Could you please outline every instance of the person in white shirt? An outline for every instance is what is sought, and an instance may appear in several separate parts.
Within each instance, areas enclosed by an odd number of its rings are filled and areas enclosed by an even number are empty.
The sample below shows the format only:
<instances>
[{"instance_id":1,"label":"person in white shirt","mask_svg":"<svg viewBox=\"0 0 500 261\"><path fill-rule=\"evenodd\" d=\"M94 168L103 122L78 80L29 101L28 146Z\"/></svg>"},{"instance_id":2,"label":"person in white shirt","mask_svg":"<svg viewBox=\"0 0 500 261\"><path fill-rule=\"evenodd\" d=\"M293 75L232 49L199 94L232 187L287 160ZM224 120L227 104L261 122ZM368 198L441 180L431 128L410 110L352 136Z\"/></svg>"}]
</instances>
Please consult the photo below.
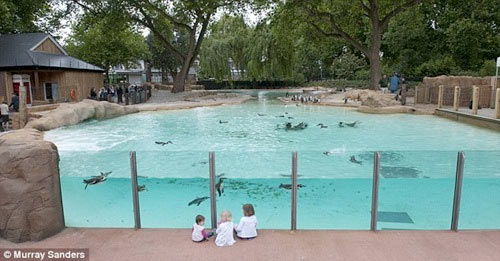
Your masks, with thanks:
<instances>
[{"instance_id":1,"label":"person in white shirt","mask_svg":"<svg viewBox=\"0 0 500 261\"><path fill-rule=\"evenodd\" d=\"M202 242L208 240L213 234L213 232L209 232L207 233L204 226L205 222L205 217L202 215L197 215L195 219L195 224L193 225L192 232L192 240L195 242Z\"/></svg>"},{"instance_id":2,"label":"person in white shirt","mask_svg":"<svg viewBox=\"0 0 500 261\"><path fill-rule=\"evenodd\" d=\"M4 102L0 104L0 131L8 130L9 114L9 107L7 103L8 102Z\"/></svg>"},{"instance_id":3,"label":"person in white shirt","mask_svg":"<svg viewBox=\"0 0 500 261\"><path fill-rule=\"evenodd\" d=\"M255 214L254 208L252 204L244 204L243 207L243 213L244 215L241 219L239 224L235 225L235 228L234 228L237 233L237 237L241 239L246 239L248 240L257 237L257 232L256 230L258 222L256 217Z\"/></svg>"},{"instance_id":4,"label":"person in white shirt","mask_svg":"<svg viewBox=\"0 0 500 261\"><path fill-rule=\"evenodd\" d=\"M219 225L216 231L217 236L215 240L215 244L218 246L229 246L233 245L236 241L234 239L233 235L233 231L234 225L232 221L232 214L228 211L222 211L221 216L221 220Z\"/></svg>"}]
</instances>

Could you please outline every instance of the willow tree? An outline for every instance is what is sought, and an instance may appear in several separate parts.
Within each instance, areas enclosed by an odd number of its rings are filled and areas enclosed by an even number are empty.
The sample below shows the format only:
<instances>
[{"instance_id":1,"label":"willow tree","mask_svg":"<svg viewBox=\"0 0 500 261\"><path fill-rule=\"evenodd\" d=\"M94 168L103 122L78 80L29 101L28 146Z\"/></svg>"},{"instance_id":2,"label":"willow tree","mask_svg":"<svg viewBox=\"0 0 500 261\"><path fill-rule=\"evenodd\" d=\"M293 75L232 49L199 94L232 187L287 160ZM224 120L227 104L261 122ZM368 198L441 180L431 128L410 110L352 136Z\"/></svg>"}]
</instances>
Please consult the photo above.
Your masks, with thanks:
<instances>
[{"instance_id":1,"label":"willow tree","mask_svg":"<svg viewBox=\"0 0 500 261\"><path fill-rule=\"evenodd\" d=\"M362 53L368 59L370 66L370 78L369 89L378 89L378 84L381 77L381 56L382 34L387 28L391 20L399 14L422 2L424 0L355 0L351 1L337 0L312 0L308 1L296 0L291 0L286 2L286 6L295 11L298 11L300 17L313 28L325 36L330 37L337 37L342 39Z\"/></svg>"},{"instance_id":2,"label":"willow tree","mask_svg":"<svg viewBox=\"0 0 500 261\"><path fill-rule=\"evenodd\" d=\"M249 35L251 30L244 20L242 16L233 16L225 15L210 27L210 31L209 35L204 42L201 48L200 57L200 68L203 75L207 78L213 78L217 80L234 80L232 68L238 71L240 79L245 77L246 68L247 64L245 52L248 44L253 44L249 42Z\"/></svg>"},{"instance_id":3,"label":"willow tree","mask_svg":"<svg viewBox=\"0 0 500 261\"><path fill-rule=\"evenodd\" d=\"M150 30L153 35L163 44L163 46L180 65L177 73L174 78L174 86L172 92L181 92L185 90L185 83L189 70L192 66L198 55L209 25L214 15L219 11L223 9L231 9L237 7L245 1L241 0L132 0L73 0L72 2L84 8L84 10L98 13L106 10L108 6L112 5L119 6L123 12L127 13L131 19L138 25ZM183 48L179 48L175 43L179 34L183 34L187 35L187 40L186 44Z\"/></svg>"}]
</instances>

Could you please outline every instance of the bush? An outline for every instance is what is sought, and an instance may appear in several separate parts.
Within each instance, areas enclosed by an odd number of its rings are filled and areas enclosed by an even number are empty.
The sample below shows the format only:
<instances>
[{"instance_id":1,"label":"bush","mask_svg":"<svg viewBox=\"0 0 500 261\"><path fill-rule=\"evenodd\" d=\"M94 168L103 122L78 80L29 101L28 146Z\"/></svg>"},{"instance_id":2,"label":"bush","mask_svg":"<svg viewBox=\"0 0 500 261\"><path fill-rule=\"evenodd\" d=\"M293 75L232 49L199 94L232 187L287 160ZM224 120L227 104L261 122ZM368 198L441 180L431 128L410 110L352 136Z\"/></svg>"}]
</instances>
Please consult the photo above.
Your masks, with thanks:
<instances>
[{"instance_id":1,"label":"bush","mask_svg":"<svg viewBox=\"0 0 500 261\"><path fill-rule=\"evenodd\" d=\"M430 77L442 75L448 75L460 70L451 56L445 56L440 58L434 59L422 64L416 68L417 75L423 77L428 76Z\"/></svg>"},{"instance_id":2,"label":"bush","mask_svg":"<svg viewBox=\"0 0 500 261\"><path fill-rule=\"evenodd\" d=\"M315 87L319 86L327 88L344 88L363 89L367 89L369 85L369 81L367 80L350 80L339 79L335 80L331 80L315 81L308 82L303 84L304 87Z\"/></svg>"},{"instance_id":3,"label":"bush","mask_svg":"<svg viewBox=\"0 0 500 261\"><path fill-rule=\"evenodd\" d=\"M486 60L481 67L479 72L480 76L484 76L482 77L489 76L495 76L496 72L496 62L493 60Z\"/></svg>"}]
</instances>

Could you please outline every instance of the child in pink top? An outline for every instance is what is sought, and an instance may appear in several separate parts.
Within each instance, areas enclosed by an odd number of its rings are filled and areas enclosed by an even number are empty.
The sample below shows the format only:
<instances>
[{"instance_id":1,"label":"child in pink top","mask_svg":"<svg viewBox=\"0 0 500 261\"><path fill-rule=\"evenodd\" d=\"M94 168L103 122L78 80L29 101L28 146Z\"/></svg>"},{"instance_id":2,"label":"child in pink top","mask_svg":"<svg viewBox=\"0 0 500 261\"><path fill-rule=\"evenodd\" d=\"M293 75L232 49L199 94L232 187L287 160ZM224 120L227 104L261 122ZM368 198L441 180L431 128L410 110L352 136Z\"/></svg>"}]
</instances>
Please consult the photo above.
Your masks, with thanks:
<instances>
[{"instance_id":1,"label":"child in pink top","mask_svg":"<svg viewBox=\"0 0 500 261\"><path fill-rule=\"evenodd\" d=\"M213 234L213 232L208 232L208 234L204 227L205 221L205 217L202 215L197 215L195 219L195 224L193 225L192 232L192 240L195 242L202 242L208 240Z\"/></svg>"}]
</instances>

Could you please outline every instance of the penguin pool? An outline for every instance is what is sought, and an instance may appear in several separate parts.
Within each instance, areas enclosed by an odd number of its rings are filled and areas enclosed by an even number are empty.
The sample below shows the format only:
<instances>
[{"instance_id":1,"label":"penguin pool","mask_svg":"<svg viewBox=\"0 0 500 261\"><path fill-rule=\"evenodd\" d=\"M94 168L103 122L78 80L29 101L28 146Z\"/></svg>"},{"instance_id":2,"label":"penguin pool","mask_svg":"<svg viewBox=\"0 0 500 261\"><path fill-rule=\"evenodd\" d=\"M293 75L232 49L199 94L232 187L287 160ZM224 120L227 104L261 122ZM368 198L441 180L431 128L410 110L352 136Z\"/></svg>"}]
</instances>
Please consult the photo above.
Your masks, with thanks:
<instances>
[{"instance_id":1,"label":"penguin pool","mask_svg":"<svg viewBox=\"0 0 500 261\"><path fill-rule=\"evenodd\" d=\"M370 218L374 151L381 151L378 229L449 229L454 193L457 151L465 151L465 163L459 223L459 229L481 229L500 228L500 133L433 116L404 114L378 115L358 113L356 109L306 105L299 106L282 104L276 97L285 93L262 91L248 92L257 98L238 105L198 108L186 110L139 113L102 121L90 120L77 125L60 128L45 132L45 139L54 142L59 149L61 186L66 227L134 227L129 151L137 151L138 184L146 186L139 194L142 227L161 228L191 228L196 215L203 214L210 225L210 198L208 152L215 151L215 174L223 176L223 192L217 196L217 211L230 210L236 223L242 215L242 204L253 203L259 222L259 228L284 229L290 228L291 192L286 186L291 183L291 151L298 151L298 182L297 229L370 229ZM111 170L107 180L85 188L84 180ZM287 122L308 124L307 129L291 131L280 128ZM355 127L338 127L339 121L346 122L358 121ZM173 142L162 146L155 141Z\"/></svg>"}]
</instances>

